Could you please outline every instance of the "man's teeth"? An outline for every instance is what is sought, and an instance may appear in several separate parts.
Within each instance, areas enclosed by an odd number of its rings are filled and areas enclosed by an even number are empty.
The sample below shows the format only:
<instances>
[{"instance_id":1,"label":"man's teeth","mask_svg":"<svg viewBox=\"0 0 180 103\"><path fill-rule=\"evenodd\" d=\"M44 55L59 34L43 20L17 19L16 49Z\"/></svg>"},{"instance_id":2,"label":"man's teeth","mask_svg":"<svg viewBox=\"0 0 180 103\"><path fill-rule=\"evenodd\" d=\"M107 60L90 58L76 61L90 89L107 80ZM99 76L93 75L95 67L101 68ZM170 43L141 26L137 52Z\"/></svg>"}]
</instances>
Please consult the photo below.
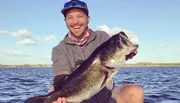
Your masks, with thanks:
<instances>
[{"instance_id":1,"label":"man's teeth","mask_svg":"<svg viewBox=\"0 0 180 103\"><path fill-rule=\"evenodd\" d=\"M74 27L74 29L79 29L81 27Z\"/></svg>"}]
</instances>

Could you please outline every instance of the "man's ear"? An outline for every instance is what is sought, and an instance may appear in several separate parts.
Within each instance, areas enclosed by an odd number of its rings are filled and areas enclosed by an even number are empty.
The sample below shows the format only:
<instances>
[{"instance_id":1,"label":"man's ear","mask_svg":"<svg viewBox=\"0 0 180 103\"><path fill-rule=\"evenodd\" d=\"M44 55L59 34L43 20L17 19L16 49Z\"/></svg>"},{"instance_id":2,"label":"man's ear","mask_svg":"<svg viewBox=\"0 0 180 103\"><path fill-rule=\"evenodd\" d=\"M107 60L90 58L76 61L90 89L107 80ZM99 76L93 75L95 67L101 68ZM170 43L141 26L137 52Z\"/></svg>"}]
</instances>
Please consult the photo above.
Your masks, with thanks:
<instances>
[{"instance_id":1,"label":"man's ear","mask_svg":"<svg viewBox=\"0 0 180 103\"><path fill-rule=\"evenodd\" d=\"M88 16L88 24L90 21L90 16Z\"/></svg>"}]
</instances>

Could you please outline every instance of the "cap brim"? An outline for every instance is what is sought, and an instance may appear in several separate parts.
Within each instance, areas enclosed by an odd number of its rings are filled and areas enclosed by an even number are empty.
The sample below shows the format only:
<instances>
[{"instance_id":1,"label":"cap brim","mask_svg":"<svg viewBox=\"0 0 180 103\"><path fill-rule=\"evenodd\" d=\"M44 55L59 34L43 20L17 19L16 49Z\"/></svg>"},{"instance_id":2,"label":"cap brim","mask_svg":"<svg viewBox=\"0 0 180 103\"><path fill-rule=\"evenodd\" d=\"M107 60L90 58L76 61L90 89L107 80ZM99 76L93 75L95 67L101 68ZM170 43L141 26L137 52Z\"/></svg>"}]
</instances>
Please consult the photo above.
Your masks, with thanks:
<instances>
[{"instance_id":1,"label":"cap brim","mask_svg":"<svg viewBox=\"0 0 180 103\"><path fill-rule=\"evenodd\" d=\"M81 7L80 7L74 6L76 7L71 7L62 9L61 12L64 16L66 12L71 9L74 8L82 9L82 10L86 11L87 15L88 13L88 9Z\"/></svg>"}]
</instances>

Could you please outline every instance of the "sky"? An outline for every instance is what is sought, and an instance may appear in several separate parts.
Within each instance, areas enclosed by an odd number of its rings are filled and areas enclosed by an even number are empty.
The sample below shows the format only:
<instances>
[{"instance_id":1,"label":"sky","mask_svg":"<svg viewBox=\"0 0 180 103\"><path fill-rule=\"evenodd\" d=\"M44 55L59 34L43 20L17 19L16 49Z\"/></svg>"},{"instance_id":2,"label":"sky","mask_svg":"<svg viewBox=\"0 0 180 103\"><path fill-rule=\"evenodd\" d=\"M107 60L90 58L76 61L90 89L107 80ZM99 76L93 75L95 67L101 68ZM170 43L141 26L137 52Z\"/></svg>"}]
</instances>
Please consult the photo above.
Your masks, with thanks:
<instances>
[{"instance_id":1,"label":"sky","mask_svg":"<svg viewBox=\"0 0 180 103\"><path fill-rule=\"evenodd\" d=\"M84 0L87 4L89 9L90 15L90 19L89 28L96 30L101 30L106 31L110 36L120 31L125 31L129 36L131 40L139 44L138 53L133 59L127 61L127 63L149 62L156 63L179 63L180 61L180 0ZM70 0L0 0L0 64L52 64L51 58L51 54L52 48L58 44L64 37L68 31L64 21L64 17L61 13L64 3Z\"/></svg>"}]
</instances>

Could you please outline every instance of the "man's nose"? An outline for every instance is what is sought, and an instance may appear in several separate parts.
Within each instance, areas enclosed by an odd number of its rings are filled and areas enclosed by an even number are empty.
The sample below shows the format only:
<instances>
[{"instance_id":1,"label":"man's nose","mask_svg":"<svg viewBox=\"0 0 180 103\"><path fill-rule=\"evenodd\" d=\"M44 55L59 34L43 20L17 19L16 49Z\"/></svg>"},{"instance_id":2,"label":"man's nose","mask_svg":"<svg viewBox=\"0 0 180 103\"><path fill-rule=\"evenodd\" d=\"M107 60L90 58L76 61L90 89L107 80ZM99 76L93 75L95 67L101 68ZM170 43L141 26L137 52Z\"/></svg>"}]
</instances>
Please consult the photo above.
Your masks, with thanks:
<instances>
[{"instance_id":1,"label":"man's nose","mask_svg":"<svg viewBox=\"0 0 180 103\"><path fill-rule=\"evenodd\" d=\"M73 24L78 24L79 21L78 18L74 18L73 20Z\"/></svg>"}]
</instances>

